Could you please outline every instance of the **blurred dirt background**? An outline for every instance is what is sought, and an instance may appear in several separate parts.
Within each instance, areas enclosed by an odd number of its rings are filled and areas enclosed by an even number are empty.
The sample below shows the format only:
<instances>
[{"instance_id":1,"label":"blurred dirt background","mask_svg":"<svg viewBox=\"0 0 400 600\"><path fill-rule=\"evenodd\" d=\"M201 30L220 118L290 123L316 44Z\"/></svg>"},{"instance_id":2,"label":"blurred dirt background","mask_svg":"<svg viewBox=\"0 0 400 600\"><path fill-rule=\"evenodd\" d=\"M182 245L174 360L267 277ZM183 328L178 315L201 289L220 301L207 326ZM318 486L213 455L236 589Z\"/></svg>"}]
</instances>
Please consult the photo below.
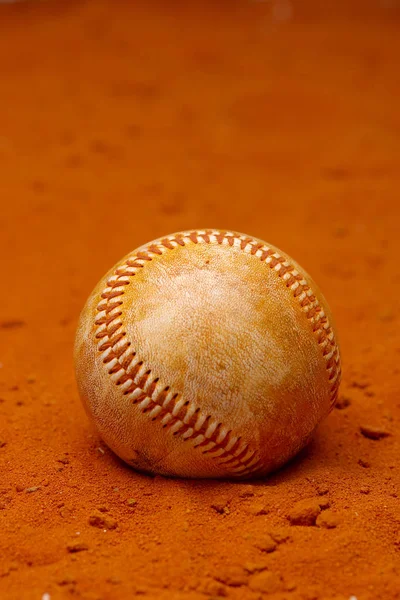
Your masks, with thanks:
<instances>
[{"instance_id":1,"label":"blurred dirt background","mask_svg":"<svg viewBox=\"0 0 400 600\"><path fill-rule=\"evenodd\" d=\"M391 600L400 597L399 423L400 417L399 253L400 119L400 6L398 2L225 1L219 2L133 2L93 0L84 2L32 2L0 5L0 246L0 598L38 600L77 598L84 600L160 599L207 600L216 598L294 600ZM92 431L79 400L73 375L72 348L78 315L87 296L104 272L126 253L158 236L183 229L204 227L233 229L257 236L285 250L303 265L322 287L336 318L342 346L344 374L339 403L303 454L273 477L252 483L185 481L139 475L120 462Z\"/></svg>"}]
</instances>

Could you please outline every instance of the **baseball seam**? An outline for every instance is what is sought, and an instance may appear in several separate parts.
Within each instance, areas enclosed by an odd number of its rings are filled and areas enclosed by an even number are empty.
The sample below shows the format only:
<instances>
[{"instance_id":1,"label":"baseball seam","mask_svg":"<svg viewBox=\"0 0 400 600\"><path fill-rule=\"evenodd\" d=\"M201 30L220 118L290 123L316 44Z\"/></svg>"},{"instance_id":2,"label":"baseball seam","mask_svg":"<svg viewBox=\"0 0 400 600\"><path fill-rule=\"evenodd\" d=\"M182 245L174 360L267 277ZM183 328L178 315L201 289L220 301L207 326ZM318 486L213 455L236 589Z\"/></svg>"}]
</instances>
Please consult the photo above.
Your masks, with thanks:
<instances>
[{"instance_id":1,"label":"baseball seam","mask_svg":"<svg viewBox=\"0 0 400 600\"><path fill-rule=\"evenodd\" d=\"M121 320L124 290L135 275L156 257L187 244L212 243L234 246L266 263L292 292L312 326L312 330L326 363L332 406L335 402L340 381L340 356L332 328L327 317L303 275L274 249L249 237L233 233L214 230L200 230L181 233L168 236L131 255L123 265L119 266L107 281L107 286L102 293L95 320L99 352L112 381L117 385L125 396L153 421L157 421L173 435L178 436L214 459L230 474L240 476L250 475L260 468L261 459L254 448L220 422L183 398L181 394L162 384L157 376L152 373L132 348Z\"/></svg>"}]
</instances>

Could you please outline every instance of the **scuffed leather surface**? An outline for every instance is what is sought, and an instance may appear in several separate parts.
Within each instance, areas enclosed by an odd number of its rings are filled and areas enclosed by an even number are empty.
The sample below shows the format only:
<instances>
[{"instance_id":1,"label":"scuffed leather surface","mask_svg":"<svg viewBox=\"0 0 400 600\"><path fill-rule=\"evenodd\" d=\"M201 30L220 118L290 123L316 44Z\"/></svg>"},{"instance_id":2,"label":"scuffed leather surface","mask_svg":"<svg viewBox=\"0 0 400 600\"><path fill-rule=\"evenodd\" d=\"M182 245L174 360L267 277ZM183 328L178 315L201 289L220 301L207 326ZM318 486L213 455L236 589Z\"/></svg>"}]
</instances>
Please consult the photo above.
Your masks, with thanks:
<instances>
[{"instance_id":1,"label":"scuffed leather surface","mask_svg":"<svg viewBox=\"0 0 400 600\"><path fill-rule=\"evenodd\" d=\"M330 407L330 394L325 360L308 320L298 301L272 268L239 248L215 244L191 244L171 250L149 262L132 279L124 293L121 318L132 346L148 368L165 384L182 394L186 400L216 418L255 448L261 457L263 473L267 473L285 462L303 446ZM137 468L165 474L198 477L230 476L229 472L219 466L216 460L154 422L129 402L112 381L100 359L94 325L98 304L108 278L126 257L99 282L89 299L81 315L76 337L75 358L78 387L87 411L106 443L122 458ZM306 279L330 320L331 316L325 300L313 281L306 273ZM288 258L303 274L304 270Z\"/></svg>"}]
</instances>

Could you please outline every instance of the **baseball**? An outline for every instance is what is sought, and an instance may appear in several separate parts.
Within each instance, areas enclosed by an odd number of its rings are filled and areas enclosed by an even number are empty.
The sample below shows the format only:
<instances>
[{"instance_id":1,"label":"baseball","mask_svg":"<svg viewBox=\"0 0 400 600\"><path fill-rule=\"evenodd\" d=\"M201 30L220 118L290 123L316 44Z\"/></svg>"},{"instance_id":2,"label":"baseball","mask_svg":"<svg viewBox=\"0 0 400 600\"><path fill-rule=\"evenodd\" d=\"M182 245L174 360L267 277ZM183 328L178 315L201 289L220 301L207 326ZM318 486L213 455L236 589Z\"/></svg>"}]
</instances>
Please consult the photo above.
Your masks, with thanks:
<instances>
[{"instance_id":1,"label":"baseball","mask_svg":"<svg viewBox=\"0 0 400 600\"><path fill-rule=\"evenodd\" d=\"M138 470L165 475L198 478L246 478L267 474L285 463L305 445L319 423L334 406L340 381L340 355L330 311L321 292L308 274L289 256L265 242L236 232L213 230L197 230L172 234L143 246L129 254L108 272L91 294L80 316L75 345L75 363L78 388L87 413L105 442L118 456Z\"/></svg>"}]
</instances>

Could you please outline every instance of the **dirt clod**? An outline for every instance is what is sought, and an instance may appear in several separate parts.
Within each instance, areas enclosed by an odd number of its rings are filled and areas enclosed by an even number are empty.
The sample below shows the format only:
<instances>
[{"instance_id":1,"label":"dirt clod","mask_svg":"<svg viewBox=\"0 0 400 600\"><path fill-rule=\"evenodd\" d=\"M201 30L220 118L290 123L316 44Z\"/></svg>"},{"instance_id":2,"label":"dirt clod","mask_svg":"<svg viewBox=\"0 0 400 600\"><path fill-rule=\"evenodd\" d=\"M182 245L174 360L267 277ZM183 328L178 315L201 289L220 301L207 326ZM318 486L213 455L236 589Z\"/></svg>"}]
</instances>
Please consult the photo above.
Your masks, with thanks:
<instances>
[{"instance_id":1,"label":"dirt clod","mask_svg":"<svg viewBox=\"0 0 400 600\"><path fill-rule=\"evenodd\" d=\"M102 529L112 530L117 527L117 521L112 517L108 515L104 514L99 511L94 511L89 517L89 524L94 527Z\"/></svg>"},{"instance_id":2,"label":"dirt clod","mask_svg":"<svg viewBox=\"0 0 400 600\"><path fill-rule=\"evenodd\" d=\"M122 581L120 578L111 576L112 577L107 578L107 582L113 585L119 585L123 582Z\"/></svg>"},{"instance_id":3,"label":"dirt clod","mask_svg":"<svg viewBox=\"0 0 400 600\"><path fill-rule=\"evenodd\" d=\"M336 409L342 410L350 406L351 404L351 400L348 396L342 395L340 395L337 400L335 406Z\"/></svg>"},{"instance_id":4,"label":"dirt clod","mask_svg":"<svg viewBox=\"0 0 400 600\"><path fill-rule=\"evenodd\" d=\"M228 514L230 513L229 502L228 500L223 498L219 498L219 499L214 500L212 504L211 503L211 508L215 510L218 514Z\"/></svg>"},{"instance_id":5,"label":"dirt clod","mask_svg":"<svg viewBox=\"0 0 400 600\"><path fill-rule=\"evenodd\" d=\"M247 584L248 577L243 568L237 566L233 566L223 570L222 572L215 576L216 580L228 586L234 587L238 587Z\"/></svg>"},{"instance_id":6,"label":"dirt clod","mask_svg":"<svg viewBox=\"0 0 400 600\"><path fill-rule=\"evenodd\" d=\"M255 486L251 485L252 484L248 484L240 487L240 491L239 496L241 498L246 498L253 497L255 494Z\"/></svg>"},{"instance_id":7,"label":"dirt clod","mask_svg":"<svg viewBox=\"0 0 400 600\"><path fill-rule=\"evenodd\" d=\"M63 505L60 509L59 511L59 515L63 518L68 518L72 515L74 511L73 511L72 507Z\"/></svg>"},{"instance_id":8,"label":"dirt clod","mask_svg":"<svg viewBox=\"0 0 400 600\"><path fill-rule=\"evenodd\" d=\"M339 523L339 519L334 512L330 510L326 510L319 515L316 520L316 525L323 528L330 529L336 528Z\"/></svg>"},{"instance_id":9,"label":"dirt clod","mask_svg":"<svg viewBox=\"0 0 400 600\"><path fill-rule=\"evenodd\" d=\"M26 324L23 320L19 319L8 319L10 320L5 320L0 322L0 329L17 329L22 327L26 325Z\"/></svg>"},{"instance_id":10,"label":"dirt clod","mask_svg":"<svg viewBox=\"0 0 400 600\"><path fill-rule=\"evenodd\" d=\"M201 582L197 588L198 592L212 598L222 598L227 596L228 592L225 586L219 581L212 579L206 579Z\"/></svg>"},{"instance_id":11,"label":"dirt clod","mask_svg":"<svg viewBox=\"0 0 400 600\"><path fill-rule=\"evenodd\" d=\"M264 562L252 562L251 561L244 563L244 569L250 574L252 574L260 572L268 569L268 564Z\"/></svg>"},{"instance_id":12,"label":"dirt clod","mask_svg":"<svg viewBox=\"0 0 400 600\"><path fill-rule=\"evenodd\" d=\"M256 541L254 545L257 548L263 552L269 553L273 552L276 548L277 547L277 543L269 534L265 534Z\"/></svg>"},{"instance_id":13,"label":"dirt clod","mask_svg":"<svg viewBox=\"0 0 400 600\"><path fill-rule=\"evenodd\" d=\"M292 525L307 526L311 526L315 525L317 518L321 511L320 502L316 499L308 499L297 502L288 513L287 517Z\"/></svg>"},{"instance_id":14,"label":"dirt clod","mask_svg":"<svg viewBox=\"0 0 400 600\"><path fill-rule=\"evenodd\" d=\"M360 431L363 436L369 439L377 441L385 438L389 436L390 434L388 431L380 427L368 425L360 426Z\"/></svg>"},{"instance_id":15,"label":"dirt clod","mask_svg":"<svg viewBox=\"0 0 400 600\"><path fill-rule=\"evenodd\" d=\"M84 551L87 551L88 549L89 548L87 544L79 541L75 541L77 542L72 542L67 545L67 551L70 553L76 553Z\"/></svg>"},{"instance_id":16,"label":"dirt clod","mask_svg":"<svg viewBox=\"0 0 400 600\"><path fill-rule=\"evenodd\" d=\"M290 527L280 527L278 528L270 529L269 534L274 541L278 544L281 544L286 542L290 540L291 538L290 531Z\"/></svg>"},{"instance_id":17,"label":"dirt clod","mask_svg":"<svg viewBox=\"0 0 400 600\"><path fill-rule=\"evenodd\" d=\"M75 585L76 584L76 580L74 576L67 574L57 581L58 585L63 586L71 585Z\"/></svg>"},{"instance_id":18,"label":"dirt clod","mask_svg":"<svg viewBox=\"0 0 400 600\"><path fill-rule=\"evenodd\" d=\"M330 506L330 500L327 498L319 498L321 499L317 499L319 505L321 509L321 510L325 510L329 508Z\"/></svg>"},{"instance_id":19,"label":"dirt clod","mask_svg":"<svg viewBox=\"0 0 400 600\"><path fill-rule=\"evenodd\" d=\"M319 496L323 496L329 493L329 487L323 484L321 484L316 487L316 491Z\"/></svg>"},{"instance_id":20,"label":"dirt clod","mask_svg":"<svg viewBox=\"0 0 400 600\"><path fill-rule=\"evenodd\" d=\"M258 516L265 515L269 513L269 509L261 502L254 502L249 505L246 509L247 513L254 516Z\"/></svg>"},{"instance_id":21,"label":"dirt clod","mask_svg":"<svg viewBox=\"0 0 400 600\"><path fill-rule=\"evenodd\" d=\"M250 578L249 583L249 587L252 591L259 592L266 594L273 594L283 590L283 585L280 577L276 573L268 571L263 571L263 572L255 574Z\"/></svg>"}]
</instances>

